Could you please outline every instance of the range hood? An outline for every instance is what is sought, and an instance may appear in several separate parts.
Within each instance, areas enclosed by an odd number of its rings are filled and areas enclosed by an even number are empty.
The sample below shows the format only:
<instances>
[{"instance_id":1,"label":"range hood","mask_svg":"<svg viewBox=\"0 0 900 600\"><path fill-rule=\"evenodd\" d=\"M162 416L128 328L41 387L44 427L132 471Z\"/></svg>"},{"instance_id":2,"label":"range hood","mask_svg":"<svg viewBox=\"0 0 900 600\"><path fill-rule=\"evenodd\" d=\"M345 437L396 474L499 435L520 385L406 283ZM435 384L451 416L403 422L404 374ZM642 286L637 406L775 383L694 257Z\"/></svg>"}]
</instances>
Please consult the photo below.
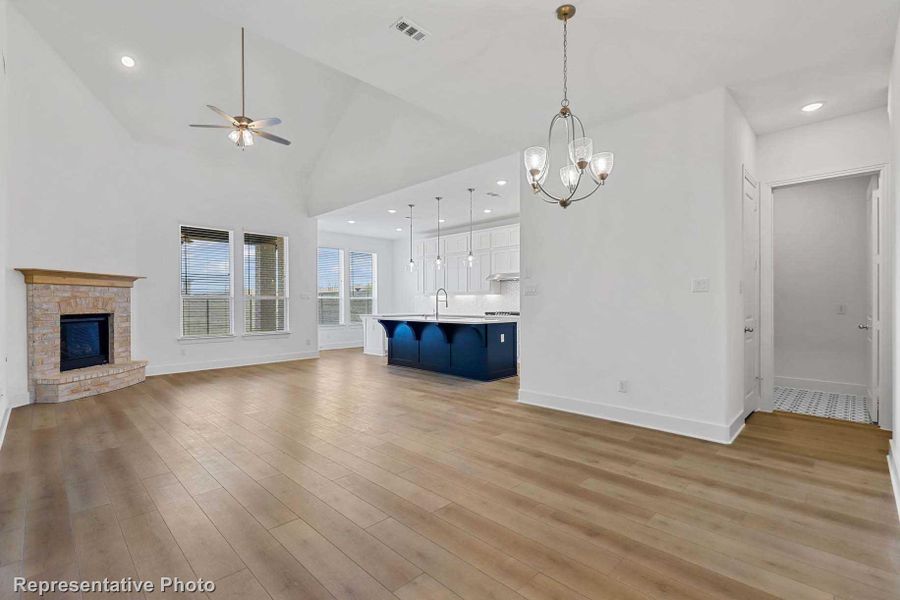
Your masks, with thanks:
<instances>
[{"instance_id":1,"label":"range hood","mask_svg":"<svg viewBox=\"0 0 900 600\"><path fill-rule=\"evenodd\" d=\"M493 273L487 276L486 279L488 281L495 282L520 281L520 272L500 272L498 273Z\"/></svg>"}]
</instances>

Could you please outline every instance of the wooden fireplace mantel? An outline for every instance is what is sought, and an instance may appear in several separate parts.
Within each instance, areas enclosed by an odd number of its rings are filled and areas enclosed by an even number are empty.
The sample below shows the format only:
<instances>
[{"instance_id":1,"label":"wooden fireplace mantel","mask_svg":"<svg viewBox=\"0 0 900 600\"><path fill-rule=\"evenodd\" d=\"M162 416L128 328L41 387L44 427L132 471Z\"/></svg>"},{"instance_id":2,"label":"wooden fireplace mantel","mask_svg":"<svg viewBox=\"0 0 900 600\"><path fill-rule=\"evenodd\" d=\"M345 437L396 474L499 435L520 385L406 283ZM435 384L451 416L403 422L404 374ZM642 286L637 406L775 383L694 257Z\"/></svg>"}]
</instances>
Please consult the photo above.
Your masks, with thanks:
<instances>
[{"instance_id":1,"label":"wooden fireplace mantel","mask_svg":"<svg viewBox=\"0 0 900 600\"><path fill-rule=\"evenodd\" d=\"M24 275L26 284L42 284L61 285L107 287L132 288L135 281L144 277L127 275L91 273L29 268L15 268Z\"/></svg>"}]
</instances>

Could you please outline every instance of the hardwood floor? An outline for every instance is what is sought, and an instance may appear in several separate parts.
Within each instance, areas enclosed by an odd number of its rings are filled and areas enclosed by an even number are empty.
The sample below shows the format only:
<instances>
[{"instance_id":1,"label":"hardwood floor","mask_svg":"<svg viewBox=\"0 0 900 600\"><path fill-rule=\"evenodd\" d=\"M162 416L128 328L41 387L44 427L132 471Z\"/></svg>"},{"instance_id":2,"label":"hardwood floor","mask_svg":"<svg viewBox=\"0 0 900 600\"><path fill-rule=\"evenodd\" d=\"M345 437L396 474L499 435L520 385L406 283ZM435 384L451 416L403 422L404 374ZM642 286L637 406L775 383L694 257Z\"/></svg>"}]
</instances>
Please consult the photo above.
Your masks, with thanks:
<instances>
[{"instance_id":1,"label":"hardwood floor","mask_svg":"<svg viewBox=\"0 0 900 600\"><path fill-rule=\"evenodd\" d=\"M483 384L393 367L355 350L327 352L318 360L154 377L135 387L61 405L34 405L14 410L0 457L0 598L11 597L12 578L57 579L200 577L217 582L211 599L581 599L588 598L763 599L900 599L900 533L885 460L889 435L872 427L786 414L755 414L735 444L723 446L645 429L516 404L517 379Z\"/></svg>"}]
</instances>

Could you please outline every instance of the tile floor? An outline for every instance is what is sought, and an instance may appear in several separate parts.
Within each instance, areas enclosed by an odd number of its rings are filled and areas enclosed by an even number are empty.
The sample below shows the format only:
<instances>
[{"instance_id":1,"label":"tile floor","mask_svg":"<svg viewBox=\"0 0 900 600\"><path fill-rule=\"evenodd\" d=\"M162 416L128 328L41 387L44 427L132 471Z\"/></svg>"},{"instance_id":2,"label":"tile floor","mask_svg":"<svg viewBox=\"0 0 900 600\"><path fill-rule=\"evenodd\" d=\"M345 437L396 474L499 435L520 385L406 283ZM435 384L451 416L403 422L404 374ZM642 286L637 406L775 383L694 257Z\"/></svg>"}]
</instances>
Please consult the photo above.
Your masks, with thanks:
<instances>
[{"instance_id":1,"label":"tile floor","mask_svg":"<svg viewBox=\"0 0 900 600\"><path fill-rule=\"evenodd\" d=\"M865 397L860 396L786 387L775 386L774 404L775 410L862 423L872 423L867 406Z\"/></svg>"}]
</instances>

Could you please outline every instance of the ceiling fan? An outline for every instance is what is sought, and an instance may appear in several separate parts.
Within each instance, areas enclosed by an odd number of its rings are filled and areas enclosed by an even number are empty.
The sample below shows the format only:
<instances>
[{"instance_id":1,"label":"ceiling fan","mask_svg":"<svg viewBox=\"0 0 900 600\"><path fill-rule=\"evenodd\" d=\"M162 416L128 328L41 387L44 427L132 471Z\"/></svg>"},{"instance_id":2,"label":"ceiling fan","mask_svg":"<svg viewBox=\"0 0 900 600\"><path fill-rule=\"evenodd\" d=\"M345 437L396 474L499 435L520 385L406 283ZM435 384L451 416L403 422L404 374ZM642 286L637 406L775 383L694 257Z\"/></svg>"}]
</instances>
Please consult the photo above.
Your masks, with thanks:
<instances>
[{"instance_id":1,"label":"ceiling fan","mask_svg":"<svg viewBox=\"0 0 900 600\"><path fill-rule=\"evenodd\" d=\"M282 121L276 117L257 120L245 116L244 61L244 28L241 27L241 115L233 116L229 115L222 110L212 105L207 105L208 108L223 117L230 125L196 124L190 124L191 127L206 128L223 128L232 130L227 136L237 147L242 149L253 145L255 136L285 145L290 145L291 141L264 131L263 128L280 124Z\"/></svg>"}]
</instances>

